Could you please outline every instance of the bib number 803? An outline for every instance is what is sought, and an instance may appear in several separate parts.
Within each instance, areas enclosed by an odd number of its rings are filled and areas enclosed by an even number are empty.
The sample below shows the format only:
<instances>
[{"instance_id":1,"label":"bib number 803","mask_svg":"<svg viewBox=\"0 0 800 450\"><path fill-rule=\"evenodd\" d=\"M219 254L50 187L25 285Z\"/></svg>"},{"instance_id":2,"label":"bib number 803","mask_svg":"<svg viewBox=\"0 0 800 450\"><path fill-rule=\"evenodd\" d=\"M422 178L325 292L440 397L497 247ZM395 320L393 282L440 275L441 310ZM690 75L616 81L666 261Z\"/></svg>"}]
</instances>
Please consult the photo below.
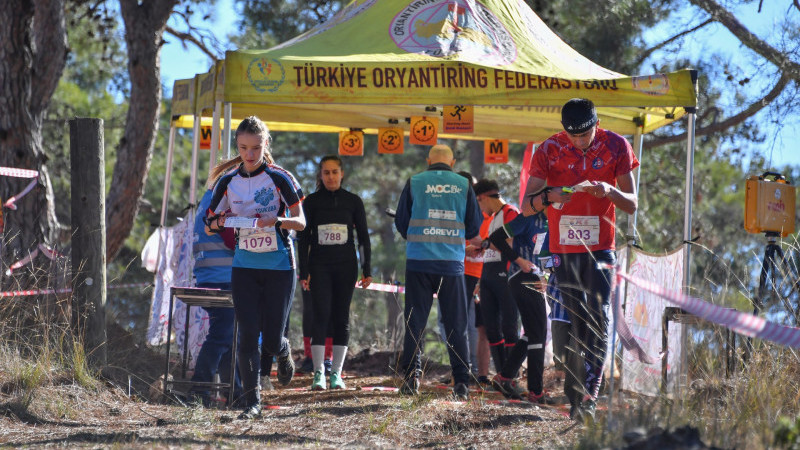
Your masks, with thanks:
<instances>
[{"instance_id":1,"label":"bib number 803","mask_svg":"<svg viewBox=\"0 0 800 450\"><path fill-rule=\"evenodd\" d=\"M570 229L567 234L567 238L571 240L576 239L587 241L591 239L591 231L587 229Z\"/></svg>"}]
</instances>

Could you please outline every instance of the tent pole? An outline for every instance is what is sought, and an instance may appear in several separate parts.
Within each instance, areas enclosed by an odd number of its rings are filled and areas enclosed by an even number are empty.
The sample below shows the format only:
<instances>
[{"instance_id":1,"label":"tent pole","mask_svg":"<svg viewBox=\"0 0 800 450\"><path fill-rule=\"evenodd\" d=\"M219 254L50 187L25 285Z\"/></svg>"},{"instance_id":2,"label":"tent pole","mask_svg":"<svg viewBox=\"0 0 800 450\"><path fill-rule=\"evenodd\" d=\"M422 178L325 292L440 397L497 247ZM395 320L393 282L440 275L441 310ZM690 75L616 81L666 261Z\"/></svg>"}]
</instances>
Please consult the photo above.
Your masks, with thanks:
<instances>
[{"instance_id":1,"label":"tent pole","mask_svg":"<svg viewBox=\"0 0 800 450\"><path fill-rule=\"evenodd\" d=\"M194 119L194 132L192 146L190 189L190 199L188 219L190 224L188 230L190 242L194 242L194 229L192 225L195 217L197 202L197 196L198 158L202 116L195 114ZM189 273L193 275L194 263L194 258L189 258ZM194 285L193 276L191 285Z\"/></svg>"},{"instance_id":2,"label":"tent pole","mask_svg":"<svg viewBox=\"0 0 800 450\"><path fill-rule=\"evenodd\" d=\"M158 244L158 248L156 260L156 268L155 272L157 278L163 245L163 231L165 227L168 210L169 193L171 184L171 176L173 164L175 138L176 134L176 126L171 124L168 145L168 149L166 170L162 200L160 223L158 230L159 237Z\"/></svg>"},{"instance_id":3,"label":"tent pole","mask_svg":"<svg viewBox=\"0 0 800 450\"><path fill-rule=\"evenodd\" d=\"M192 150L191 165L190 190L190 213L196 205L196 191L197 184L198 154L201 129L200 123L201 121L201 115L194 114Z\"/></svg>"},{"instance_id":4,"label":"tent pole","mask_svg":"<svg viewBox=\"0 0 800 450\"><path fill-rule=\"evenodd\" d=\"M633 175L635 178L635 191L638 197L639 194L641 173L641 168L643 153L643 124L636 127L633 140L633 149L636 156L639 161L640 166L634 169ZM636 228L637 224L638 210L629 217L627 239L628 244L634 245L637 243Z\"/></svg>"},{"instance_id":5,"label":"tent pole","mask_svg":"<svg viewBox=\"0 0 800 450\"><path fill-rule=\"evenodd\" d=\"M173 124L170 128L168 146L168 150L166 170L162 200L160 223L160 227L163 228L166 223L166 219L168 208L168 203L171 180L171 174L173 165L174 147L176 132L176 128Z\"/></svg>"},{"instance_id":6,"label":"tent pole","mask_svg":"<svg viewBox=\"0 0 800 450\"><path fill-rule=\"evenodd\" d=\"M212 125L212 131L210 148L210 152L209 175L216 164L218 156L220 132L220 127L221 101L216 101L212 117L213 122Z\"/></svg>"},{"instance_id":7,"label":"tent pole","mask_svg":"<svg viewBox=\"0 0 800 450\"><path fill-rule=\"evenodd\" d=\"M688 294L690 290L691 277L690 268L692 217L693 193L693 181L695 142L696 112L696 108L686 108L688 113L687 133L688 137L687 142L687 153L685 193L684 244L685 248L683 269L684 287L684 293ZM686 350L688 339L687 327L683 325L681 339L682 343L681 348L681 380L677 384L679 394L688 381L688 356Z\"/></svg>"},{"instance_id":8,"label":"tent pole","mask_svg":"<svg viewBox=\"0 0 800 450\"><path fill-rule=\"evenodd\" d=\"M225 151L226 159L231 159L231 135L231 125L232 107L230 102L226 102L224 105L224 117L223 140L223 148Z\"/></svg>"},{"instance_id":9,"label":"tent pole","mask_svg":"<svg viewBox=\"0 0 800 450\"><path fill-rule=\"evenodd\" d=\"M160 267L162 250L165 244L164 240L165 236L164 230L165 228L168 209L168 202L171 183L171 176L173 164L175 136L176 136L176 128L174 124L171 124L168 142L168 149L164 187L162 198L162 202L160 224L157 230L158 236L158 246L156 258L154 281L154 285L158 285L156 280L160 274ZM170 330L167 330L167 340L169 343L170 335ZM152 304L151 306L151 318L152 316ZM167 313L172 314L171 310Z\"/></svg>"}]
</instances>

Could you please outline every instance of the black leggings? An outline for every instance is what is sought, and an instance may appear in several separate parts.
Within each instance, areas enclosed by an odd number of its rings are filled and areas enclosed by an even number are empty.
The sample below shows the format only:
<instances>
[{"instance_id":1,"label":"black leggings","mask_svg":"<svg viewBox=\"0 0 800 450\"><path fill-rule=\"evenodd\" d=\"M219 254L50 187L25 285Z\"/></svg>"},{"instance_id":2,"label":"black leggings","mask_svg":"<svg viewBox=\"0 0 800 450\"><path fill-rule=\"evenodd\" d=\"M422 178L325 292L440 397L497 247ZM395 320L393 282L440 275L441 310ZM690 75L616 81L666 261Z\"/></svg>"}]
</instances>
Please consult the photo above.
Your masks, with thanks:
<instances>
[{"instance_id":1,"label":"black leggings","mask_svg":"<svg viewBox=\"0 0 800 450\"><path fill-rule=\"evenodd\" d=\"M325 338L332 333L333 339L333 345L342 346L348 345L349 337L349 324L350 306L358 273L357 260L350 263L346 263L326 265L310 265L309 270L311 277L311 292L313 300L313 310L314 328L312 332L312 345L325 345Z\"/></svg>"},{"instance_id":2,"label":"black leggings","mask_svg":"<svg viewBox=\"0 0 800 450\"><path fill-rule=\"evenodd\" d=\"M236 318L239 324L238 348L237 352L239 373L242 381L245 405L250 406L260 403L259 388L259 375L261 367L261 348L275 356L290 356L289 342L285 335L287 321L293 298L296 278L294 270L273 270L233 267L231 276L232 294ZM262 346L259 348L259 333L262 337Z\"/></svg>"},{"instance_id":3,"label":"black leggings","mask_svg":"<svg viewBox=\"0 0 800 450\"><path fill-rule=\"evenodd\" d=\"M493 345L503 342L508 349L515 344L519 335L518 319L519 315L517 308L510 294L506 278L480 278L480 300L482 317L489 343Z\"/></svg>"},{"instance_id":4,"label":"black leggings","mask_svg":"<svg viewBox=\"0 0 800 450\"><path fill-rule=\"evenodd\" d=\"M520 271L510 277L508 283L510 292L518 307L524 329L524 335L515 345L502 370L502 375L509 378L513 378L527 356L528 361L528 368L527 372L528 390L540 395L543 387L542 381L544 366L545 345L547 330L547 319L546 304L544 296L540 291L534 289L533 283L540 280L537 275Z\"/></svg>"}]
</instances>

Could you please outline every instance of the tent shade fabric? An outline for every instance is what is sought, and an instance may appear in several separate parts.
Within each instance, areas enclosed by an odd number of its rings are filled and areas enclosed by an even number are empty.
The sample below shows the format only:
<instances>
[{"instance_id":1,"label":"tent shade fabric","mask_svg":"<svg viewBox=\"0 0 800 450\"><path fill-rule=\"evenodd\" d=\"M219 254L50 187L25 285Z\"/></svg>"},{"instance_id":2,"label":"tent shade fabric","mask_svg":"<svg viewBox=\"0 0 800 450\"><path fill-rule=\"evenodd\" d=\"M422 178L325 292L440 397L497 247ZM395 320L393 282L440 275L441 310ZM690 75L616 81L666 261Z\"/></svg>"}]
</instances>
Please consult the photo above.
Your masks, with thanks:
<instances>
[{"instance_id":1,"label":"tent shade fabric","mask_svg":"<svg viewBox=\"0 0 800 450\"><path fill-rule=\"evenodd\" d=\"M175 80L173 86L172 95L171 116L174 117L182 115L190 115L194 114L195 109L195 98L196 94L195 89L195 78L187 79Z\"/></svg>"},{"instance_id":2,"label":"tent shade fabric","mask_svg":"<svg viewBox=\"0 0 800 450\"><path fill-rule=\"evenodd\" d=\"M554 34L522 0L357 0L347 5L333 18L298 37L267 50L227 51L225 59L208 73L217 73L215 99L232 104L234 118L256 113L264 120L285 125L284 131L299 131L288 124L319 125L341 129L359 128L369 130L396 124L408 130L405 120L413 115L432 115L427 109L457 104L475 106L475 134L456 136L469 139L506 138L516 141L540 141L560 129L560 108L570 97L588 97L596 103L603 127L624 134L632 134L637 124L643 124L646 133L684 116L684 108L696 106L696 74L692 70L632 77L607 70L577 53Z\"/></svg>"}]
</instances>

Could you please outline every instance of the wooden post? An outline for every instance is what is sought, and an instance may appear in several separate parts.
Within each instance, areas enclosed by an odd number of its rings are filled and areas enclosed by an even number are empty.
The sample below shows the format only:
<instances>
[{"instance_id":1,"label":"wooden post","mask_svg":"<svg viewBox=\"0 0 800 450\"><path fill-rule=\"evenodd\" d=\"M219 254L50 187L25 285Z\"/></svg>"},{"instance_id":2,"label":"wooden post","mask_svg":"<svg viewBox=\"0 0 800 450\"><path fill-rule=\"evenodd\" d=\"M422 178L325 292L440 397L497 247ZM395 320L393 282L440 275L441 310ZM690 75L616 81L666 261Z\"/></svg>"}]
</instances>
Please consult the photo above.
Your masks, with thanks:
<instances>
[{"instance_id":1,"label":"wooden post","mask_svg":"<svg viewBox=\"0 0 800 450\"><path fill-rule=\"evenodd\" d=\"M106 251L104 146L103 119L76 118L69 121L70 133L71 177L73 305L72 324L77 337L82 339L88 362L93 368L100 368L106 365L107 360L105 314L106 296Z\"/></svg>"}]
</instances>

